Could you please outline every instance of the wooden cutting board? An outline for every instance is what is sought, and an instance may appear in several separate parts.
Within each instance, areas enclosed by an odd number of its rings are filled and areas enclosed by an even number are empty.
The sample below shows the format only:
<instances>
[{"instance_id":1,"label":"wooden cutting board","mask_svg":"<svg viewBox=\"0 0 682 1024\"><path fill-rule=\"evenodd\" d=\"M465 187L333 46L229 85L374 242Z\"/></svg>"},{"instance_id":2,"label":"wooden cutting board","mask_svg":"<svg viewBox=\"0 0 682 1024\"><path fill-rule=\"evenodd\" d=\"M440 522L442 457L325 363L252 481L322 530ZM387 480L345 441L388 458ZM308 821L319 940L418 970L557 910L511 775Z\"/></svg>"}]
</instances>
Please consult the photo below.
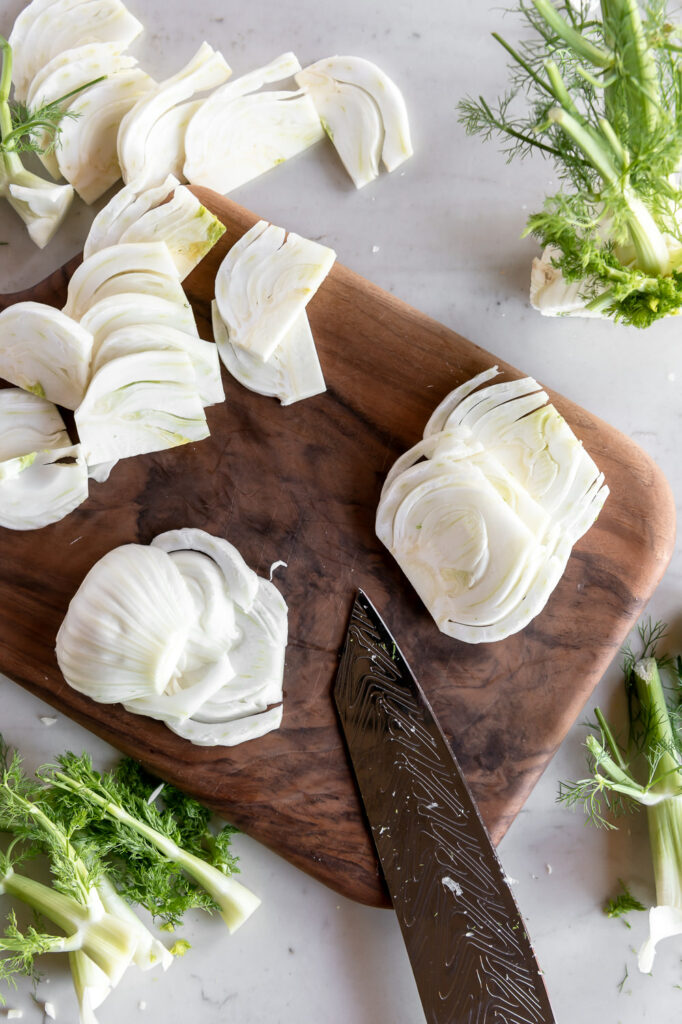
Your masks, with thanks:
<instances>
[{"instance_id":1,"label":"wooden cutting board","mask_svg":"<svg viewBox=\"0 0 682 1024\"><path fill-rule=\"evenodd\" d=\"M227 403L207 410L212 437L198 444L121 462L105 484L91 484L89 500L62 522L37 532L0 531L0 671L126 753L134 755L161 777L189 791L251 835L342 894L371 905L388 903L334 713L331 687L354 593L360 585L379 609L417 674L452 744L495 842L502 837L659 581L672 552L675 512L668 485L654 463L630 440L558 394L552 399L606 476L612 494L596 524L576 547L564 576L543 613L520 634L496 644L468 646L441 635L392 558L374 536L374 516L383 479L396 457L418 440L434 406L455 386L495 362L512 378L522 375L480 348L337 264L308 308L328 388L327 393L283 409L277 401L250 393L224 374ZM112 547L133 541L147 543L160 532L186 526L200 528L233 541L256 572L266 576L275 560L288 562L274 577L290 607L290 634L285 673L285 714L281 730L234 749L193 747L157 722L93 702L71 690L60 677L53 641L70 599L91 566ZM218 195L197 188L196 193L227 225L226 235L185 283L204 338L211 338L209 309L216 271L227 250L257 217ZM30 291L0 299L1 306L26 298L61 306L75 261Z\"/></svg>"}]
</instances>

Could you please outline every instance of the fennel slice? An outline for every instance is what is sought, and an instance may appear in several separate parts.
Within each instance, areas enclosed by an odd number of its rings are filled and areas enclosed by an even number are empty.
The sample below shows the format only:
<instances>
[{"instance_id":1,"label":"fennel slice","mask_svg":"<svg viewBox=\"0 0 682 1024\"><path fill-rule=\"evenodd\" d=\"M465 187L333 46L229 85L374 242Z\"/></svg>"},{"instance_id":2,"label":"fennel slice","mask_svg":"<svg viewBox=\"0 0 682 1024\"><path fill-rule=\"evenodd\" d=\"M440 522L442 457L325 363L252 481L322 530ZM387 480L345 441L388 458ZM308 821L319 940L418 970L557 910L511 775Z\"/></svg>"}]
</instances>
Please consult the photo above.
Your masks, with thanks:
<instances>
[{"instance_id":1,"label":"fennel slice","mask_svg":"<svg viewBox=\"0 0 682 1024\"><path fill-rule=\"evenodd\" d=\"M86 203L91 204L103 195L121 176L117 150L117 139L119 126L125 114L154 87L154 81L138 67L114 73L77 96L70 105L69 112L73 117L65 118L61 124L60 143L56 151L57 163L61 174L74 188Z\"/></svg>"},{"instance_id":2,"label":"fennel slice","mask_svg":"<svg viewBox=\"0 0 682 1024\"><path fill-rule=\"evenodd\" d=\"M96 301L80 320L80 324L93 335L93 361L96 361L99 348L109 335L123 328L147 325L157 325L162 328L167 327L198 338L198 331L191 306L187 300L180 302L172 301L161 296L139 292L119 292Z\"/></svg>"},{"instance_id":3,"label":"fennel slice","mask_svg":"<svg viewBox=\"0 0 682 1024\"><path fill-rule=\"evenodd\" d=\"M120 238L120 243L164 241L175 263L181 280L185 278L214 246L226 230L221 221L201 204L199 200L184 186L177 186L172 200L148 211L124 231Z\"/></svg>"},{"instance_id":4,"label":"fennel slice","mask_svg":"<svg viewBox=\"0 0 682 1024\"><path fill-rule=\"evenodd\" d=\"M242 237L224 259L216 275L215 296L220 316L227 329L229 342L244 349L263 361L268 360L292 327L329 272L335 259L334 250L291 233L285 236L284 229L259 222Z\"/></svg>"},{"instance_id":5,"label":"fennel slice","mask_svg":"<svg viewBox=\"0 0 682 1024\"><path fill-rule=\"evenodd\" d=\"M121 124L118 140L118 154L125 184L134 182L141 188L159 184L159 180L152 180L158 172L149 143L152 131L157 122L171 109L188 100L196 93L218 86L228 78L231 72L223 57L204 42L192 59L174 76L158 84L154 90L135 105L126 115ZM169 172L166 168L162 176Z\"/></svg>"},{"instance_id":6,"label":"fennel slice","mask_svg":"<svg viewBox=\"0 0 682 1024\"><path fill-rule=\"evenodd\" d=\"M170 448L204 439L209 433L202 404L196 389L192 365L185 352L169 350L165 351L149 351L123 356L105 364L92 378L83 401L75 413L75 421L88 464L96 464Z\"/></svg>"},{"instance_id":7,"label":"fennel slice","mask_svg":"<svg viewBox=\"0 0 682 1024\"><path fill-rule=\"evenodd\" d=\"M65 408L75 409L83 398L89 377L93 339L89 331L59 310L41 303L28 301L14 304L0 312L0 376L23 389L37 394Z\"/></svg>"},{"instance_id":8,"label":"fennel slice","mask_svg":"<svg viewBox=\"0 0 682 1024\"><path fill-rule=\"evenodd\" d=\"M133 225L148 211L166 200L174 191L179 182L173 175L168 175L160 185L154 188L139 190L135 183L122 186L95 217L91 225L84 247L83 255L86 260L97 251L119 243L124 232Z\"/></svg>"},{"instance_id":9,"label":"fennel slice","mask_svg":"<svg viewBox=\"0 0 682 1024\"><path fill-rule=\"evenodd\" d=\"M246 388L261 395L278 398L282 405L288 405L324 392L326 387L313 337L305 310L301 313L269 359L264 362L243 349L229 343L227 331L214 301L212 305L213 333L221 360L233 377Z\"/></svg>"},{"instance_id":10,"label":"fennel slice","mask_svg":"<svg viewBox=\"0 0 682 1024\"><path fill-rule=\"evenodd\" d=\"M33 1L16 20L9 40L14 56L14 95L16 100L25 101L33 78L59 53L93 42L119 42L125 49L143 30L143 26L126 8L120 0L54 0L49 4Z\"/></svg>"},{"instance_id":11,"label":"fennel slice","mask_svg":"<svg viewBox=\"0 0 682 1024\"><path fill-rule=\"evenodd\" d=\"M101 343L93 360L92 370L93 376L107 363L126 355L151 351L170 350L184 352L190 360L194 373L194 386L204 407L223 402L225 397L222 384L218 354L215 344L171 327L157 324L133 324L111 332Z\"/></svg>"},{"instance_id":12,"label":"fennel slice","mask_svg":"<svg viewBox=\"0 0 682 1024\"><path fill-rule=\"evenodd\" d=\"M214 94L191 120L190 129L199 121L202 127L187 134L184 173L188 181L226 194L302 152L320 140L324 134L315 106L305 93L288 91L269 91L224 100L221 105Z\"/></svg>"},{"instance_id":13,"label":"fennel slice","mask_svg":"<svg viewBox=\"0 0 682 1024\"><path fill-rule=\"evenodd\" d=\"M6 479L0 478L0 526L16 530L31 530L40 529L59 521L85 501L88 496L88 478L84 455L81 446L68 446L28 453L21 461L22 465L19 472Z\"/></svg>"},{"instance_id":14,"label":"fennel slice","mask_svg":"<svg viewBox=\"0 0 682 1024\"><path fill-rule=\"evenodd\" d=\"M97 299L99 293L109 280L137 273L155 274L177 280L179 274L166 246L162 243L136 244L130 243L126 245L115 245L95 253L83 262L74 273L69 282L66 304L63 311L74 319L79 321ZM120 290L136 290L123 288Z\"/></svg>"}]
</instances>

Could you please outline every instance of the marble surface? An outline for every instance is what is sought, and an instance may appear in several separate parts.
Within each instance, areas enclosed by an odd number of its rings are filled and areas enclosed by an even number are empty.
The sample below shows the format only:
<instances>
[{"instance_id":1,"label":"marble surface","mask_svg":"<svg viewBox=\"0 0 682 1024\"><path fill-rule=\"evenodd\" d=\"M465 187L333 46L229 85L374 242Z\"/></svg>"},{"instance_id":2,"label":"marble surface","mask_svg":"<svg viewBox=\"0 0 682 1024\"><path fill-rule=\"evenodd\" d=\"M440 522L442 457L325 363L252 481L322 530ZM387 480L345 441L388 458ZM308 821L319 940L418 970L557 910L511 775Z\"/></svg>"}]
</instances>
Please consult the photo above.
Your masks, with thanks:
<instances>
[{"instance_id":1,"label":"marble surface","mask_svg":"<svg viewBox=\"0 0 682 1024\"><path fill-rule=\"evenodd\" d=\"M679 501L682 496L679 438L682 427L682 349L677 322L660 323L648 332L581 320L547 321L530 309L527 300L529 264L537 246L519 238L528 214L556 184L550 165L538 160L507 166L495 147L465 137L456 117L455 102L468 91L494 97L505 85L504 59L489 32L501 29L512 39L517 27L496 5L458 0L343 0L300 0L294 5L265 0L227 7L221 0L131 0L130 6L148 28L134 50L151 73L161 78L181 67L204 38L223 51L237 74L293 47L302 63L335 53L353 53L378 61L402 86L411 113L416 156L400 170L357 193L329 147L322 145L233 194L234 198L268 218L334 246L342 262L588 408L636 440L661 464ZM194 948L164 977L131 973L99 1013L101 1024L122 1020L214 1024L376 1024L412 1024L423 1017L394 915L346 902L245 837L237 837L244 881L263 897L263 907L234 937L227 937L220 922L191 916L181 931ZM559 780L579 777L584 771L584 726L576 724L501 845L500 854L532 936L559 1023L577 1019L613 1024L678 1020L682 1001L682 943L673 939L661 947L651 977L638 974L634 952L646 934L645 916L632 914L632 929L603 915L602 906L623 877L645 903L654 898L644 817L624 821L618 832L598 832L555 802ZM90 750L103 766L114 752L62 717L50 727L40 721L51 710L0 678L1 731L35 765L66 748ZM31 285L80 249L94 211L76 204L65 229L45 252L35 250L6 204L0 205L0 268L3 292ZM680 547L647 612L670 622L677 650L682 650ZM55 1004L59 1021L76 1022L77 1016L65 964L55 961L36 993ZM622 721L618 669L611 667L585 713L597 702ZM42 1020L28 985L21 984L7 1004L23 1008L26 1022ZM21 2L2 0L0 30L7 35Z\"/></svg>"}]
</instances>

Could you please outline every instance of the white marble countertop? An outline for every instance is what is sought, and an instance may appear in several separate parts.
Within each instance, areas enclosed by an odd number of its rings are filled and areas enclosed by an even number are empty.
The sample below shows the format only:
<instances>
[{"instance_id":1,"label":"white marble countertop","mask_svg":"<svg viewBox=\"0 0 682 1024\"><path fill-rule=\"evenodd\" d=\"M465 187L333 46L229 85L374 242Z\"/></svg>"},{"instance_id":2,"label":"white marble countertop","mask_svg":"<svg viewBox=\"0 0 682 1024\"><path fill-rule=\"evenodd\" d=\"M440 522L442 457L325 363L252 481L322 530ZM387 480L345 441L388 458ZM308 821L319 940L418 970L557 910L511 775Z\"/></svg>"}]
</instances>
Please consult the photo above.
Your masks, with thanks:
<instances>
[{"instance_id":1,"label":"white marble countertop","mask_svg":"<svg viewBox=\"0 0 682 1024\"><path fill-rule=\"evenodd\" d=\"M546 321L528 307L529 264L537 246L519 238L526 218L555 184L550 166L537 159L509 166L493 145L466 138L456 119L455 102L468 91L494 97L505 87L504 56L488 34L500 27L513 38L515 24L491 3L390 0L299 0L295 5L267 0L228 6L219 0L131 0L129 5L148 28L133 50L158 78L178 70L204 38L223 51L237 74L292 48L303 64L334 53L353 53L377 60L401 85L410 109L417 156L397 172L356 193L330 148L321 146L234 193L234 198L270 219L332 244L345 264L589 409L636 440L663 467L679 503L682 493L679 438L682 427L682 350L677 322L660 323L646 333L587 320ZM234 937L225 935L221 922L190 915L182 931L194 948L164 977L131 973L99 1012L101 1024L123 1020L213 1024L377 1024L413 1024L423 1017L394 915L348 903L244 836L236 838L244 881L263 898L263 907ZM654 899L644 817L627 820L618 832L608 833L585 827L582 816L555 804L558 782L583 774L585 728L576 724L501 845L500 854L532 936L558 1020L620 1024L678 1020L682 1001L682 942L673 939L659 949L652 976L639 976L634 952L646 931L645 914L632 915L632 930L604 916L601 907L623 877L646 903ZM39 721L50 710L6 680L0 679L1 730L33 766L66 749L88 749L104 764L113 757L110 749L61 716L51 729ZM0 204L0 220L2 292L33 284L80 249L93 213L78 203L58 240L39 254L6 204ZM677 650L682 650L680 547L648 610L654 617L671 621ZM77 1014L65 964L58 964L38 987L39 997L55 1003L59 1021L76 1022ZM590 701L619 714L618 670L613 666ZM26 984L7 1003L24 1009L27 1023L42 1019ZM22 0L3 0L0 30L7 35Z\"/></svg>"}]
</instances>

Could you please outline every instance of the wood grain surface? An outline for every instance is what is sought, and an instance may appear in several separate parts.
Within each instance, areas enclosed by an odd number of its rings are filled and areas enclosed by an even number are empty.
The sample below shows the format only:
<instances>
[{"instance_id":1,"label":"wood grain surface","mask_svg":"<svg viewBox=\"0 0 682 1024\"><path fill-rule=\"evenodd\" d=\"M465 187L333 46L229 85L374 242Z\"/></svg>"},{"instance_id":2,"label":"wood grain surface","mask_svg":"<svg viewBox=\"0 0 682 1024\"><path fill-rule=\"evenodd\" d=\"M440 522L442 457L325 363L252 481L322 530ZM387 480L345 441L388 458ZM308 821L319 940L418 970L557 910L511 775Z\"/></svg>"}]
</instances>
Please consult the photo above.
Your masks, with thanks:
<instances>
[{"instance_id":1,"label":"wood grain surface","mask_svg":"<svg viewBox=\"0 0 682 1024\"><path fill-rule=\"evenodd\" d=\"M605 475L612 493L598 521L576 547L564 576L544 611L522 633L496 644L468 646L441 635L396 564L374 535L374 516L383 479L395 458L418 440L434 407L453 387L495 362L512 378L521 374L480 348L338 264L308 307L328 392L289 407L247 391L224 373L227 402L207 410L211 437L197 444L121 462L105 484L91 483L89 500L65 520L35 533L0 530L0 671L121 750L133 755L165 779L193 793L237 826L337 891L367 904L388 903L332 706L331 687L355 589L361 585L383 616L422 684L462 766L494 841L500 840L649 598L670 559L674 537L674 503L662 473L632 441L557 394L552 398ZM71 597L94 562L117 544L149 541L160 532L186 526L200 528L231 540L258 573L267 576L272 562L287 561L274 578L290 607L290 634L285 673L285 714L281 730L236 748L199 749L174 735L160 723L93 702L65 685L54 658L54 639ZM257 217L228 200L198 188L195 192L227 225L225 237L185 282L203 337L211 339L209 308L216 271L226 251ZM0 307L25 297L62 306L73 263L30 291L0 299Z\"/></svg>"}]
</instances>

